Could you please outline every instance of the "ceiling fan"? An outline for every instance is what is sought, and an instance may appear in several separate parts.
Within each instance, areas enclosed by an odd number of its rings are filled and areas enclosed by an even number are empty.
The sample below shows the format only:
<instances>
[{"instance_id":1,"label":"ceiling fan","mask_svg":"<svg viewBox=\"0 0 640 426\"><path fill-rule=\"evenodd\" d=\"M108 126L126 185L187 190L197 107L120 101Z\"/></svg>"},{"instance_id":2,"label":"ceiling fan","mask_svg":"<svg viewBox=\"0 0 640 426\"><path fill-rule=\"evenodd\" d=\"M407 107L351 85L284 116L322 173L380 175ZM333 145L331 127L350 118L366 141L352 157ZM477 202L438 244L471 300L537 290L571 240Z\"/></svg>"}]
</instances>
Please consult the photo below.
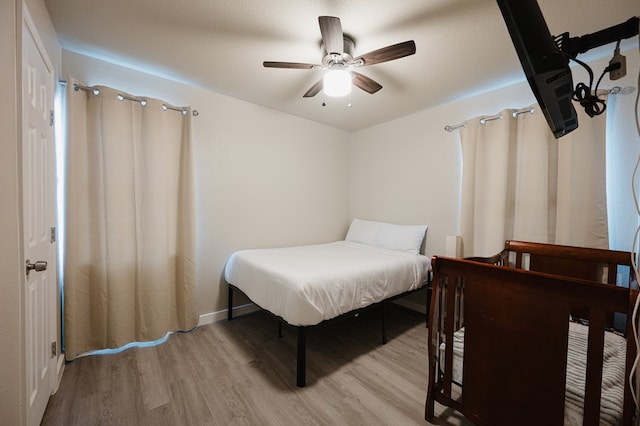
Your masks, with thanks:
<instances>
[{"instance_id":1,"label":"ceiling fan","mask_svg":"<svg viewBox=\"0 0 640 426\"><path fill-rule=\"evenodd\" d=\"M415 42L412 40L384 47L353 58L353 51L355 44L353 39L343 33L339 17L322 16L318 18L322 40L322 46L325 53L321 64L314 64L291 62L263 61L263 66L269 68L308 69L326 69L330 71L338 70L347 71L353 85L371 94L375 93L383 87L373 79L353 70L356 68L390 61L414 54L416 51ZM312 97L319 93L324 87L324 79L321 79L309 88L303 97Z\"/></svg>"}]
</instances>

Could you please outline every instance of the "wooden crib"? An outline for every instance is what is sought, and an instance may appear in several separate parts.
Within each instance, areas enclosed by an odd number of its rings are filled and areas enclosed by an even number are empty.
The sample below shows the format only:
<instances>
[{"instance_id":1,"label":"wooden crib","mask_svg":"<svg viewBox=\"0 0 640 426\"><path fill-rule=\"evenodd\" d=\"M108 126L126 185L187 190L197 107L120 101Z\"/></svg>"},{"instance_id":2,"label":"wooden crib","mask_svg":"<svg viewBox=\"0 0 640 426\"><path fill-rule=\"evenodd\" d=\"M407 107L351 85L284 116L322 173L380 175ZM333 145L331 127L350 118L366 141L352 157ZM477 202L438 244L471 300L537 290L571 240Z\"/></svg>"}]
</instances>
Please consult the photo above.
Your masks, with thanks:
<instances>
[{"instance_id":1,"label":"wooden crib","mask_svg":"<svg viewBox=\"0 0 640 426\"><path fill-rule=\"evenodd\" d=\"M456 259L436 256L432 258L433 286L428 332L430 376L424 418L432 420L436 402L457 410L477 425L561 425L566 417L575 415L575 403L569 407L569 383L574 383L572 359L578 356L570 341L570 329L588 327L584 333L586 366L580 373L584 403L578 407L584 426L605 423L610 410L619 408L617 424L631 425L635 411L628 377L637 352L632 331L632 314L638 291L630 253L515 241L507 241L504 251L490 258ZM609 348L603 354L605 343L619 339L621 360L619 367L619 400L611 401L610 394L617 394L602 385L611 381L608 371L603 375L603 364L609 368ZM620 333L614 337L614 325Z\"/></svg>"}]
</instances>

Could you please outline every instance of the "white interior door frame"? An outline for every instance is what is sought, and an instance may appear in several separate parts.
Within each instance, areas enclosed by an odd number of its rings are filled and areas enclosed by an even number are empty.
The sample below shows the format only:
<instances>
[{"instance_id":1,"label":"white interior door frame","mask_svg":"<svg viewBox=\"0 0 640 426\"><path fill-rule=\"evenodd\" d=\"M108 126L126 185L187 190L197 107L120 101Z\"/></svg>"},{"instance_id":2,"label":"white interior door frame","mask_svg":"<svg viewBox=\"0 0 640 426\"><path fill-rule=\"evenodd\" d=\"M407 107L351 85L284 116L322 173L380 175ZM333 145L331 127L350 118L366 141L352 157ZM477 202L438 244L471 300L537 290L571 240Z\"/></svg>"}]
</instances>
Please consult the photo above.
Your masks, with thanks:
<instances>
[{"instance_id":1,"label":"white interior door frame","mask_svg":"<svg viewBox=\"0 0 640 426\"><path fill-rule=\"evenodd\" d=\"M26 5L23 1L22 12L22 224L25 273L24 304L24 330L25 405L27 425L39 425L50 396L57 386L57 376L56 372L58 349L56 300L58 293L56 262L55 226L55 153L53 123L54 69Z\"/></svg>"}]
</instances>

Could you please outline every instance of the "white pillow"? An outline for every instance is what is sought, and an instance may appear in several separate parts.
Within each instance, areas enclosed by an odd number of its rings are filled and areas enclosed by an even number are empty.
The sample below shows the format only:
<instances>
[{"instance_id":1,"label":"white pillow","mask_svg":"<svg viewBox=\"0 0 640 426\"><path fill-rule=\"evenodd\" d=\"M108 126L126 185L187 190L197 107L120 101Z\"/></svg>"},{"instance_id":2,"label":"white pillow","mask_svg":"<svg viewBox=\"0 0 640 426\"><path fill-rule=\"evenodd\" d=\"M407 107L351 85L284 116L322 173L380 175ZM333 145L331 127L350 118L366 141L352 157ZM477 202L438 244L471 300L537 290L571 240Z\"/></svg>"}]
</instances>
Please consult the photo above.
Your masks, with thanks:
<instances>
[{"instance_id":1,"label":"white pillow","mask_svg":"<svg viewBox=\"0 0 640 426\"><path fill-rule=\"evenodd\" d=\"M419 253L427 231L428 225L400 225L381 222L370 221L354 218L346 236L344 241L350 241L387 249L407 252L415 254Z\"/></svg>"}]
</instances>

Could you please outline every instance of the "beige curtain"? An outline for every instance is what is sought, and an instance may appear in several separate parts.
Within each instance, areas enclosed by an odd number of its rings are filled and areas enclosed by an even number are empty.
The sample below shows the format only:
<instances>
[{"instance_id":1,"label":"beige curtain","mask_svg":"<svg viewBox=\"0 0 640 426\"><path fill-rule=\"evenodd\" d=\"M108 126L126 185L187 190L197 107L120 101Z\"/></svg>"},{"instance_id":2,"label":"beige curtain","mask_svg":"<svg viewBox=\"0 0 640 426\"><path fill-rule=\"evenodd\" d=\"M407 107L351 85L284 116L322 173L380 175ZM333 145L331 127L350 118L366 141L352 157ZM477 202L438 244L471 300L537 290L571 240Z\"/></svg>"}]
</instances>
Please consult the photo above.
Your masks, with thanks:
<instances>
[{"instance_id":1,"label":"beige curtain","mask_svg":"<svg viewBox=\"0 0 640 426\"><path fill-rule=\"evenodd\" d=\"M64 317L65 356L69 360L87 351L119 347L131 342L157 340L170 331L192 329L198 322L195 301L195 247L193 155L190 134L190 115L164 108L162 100L148 99L144 107L141 102L117 98L122 92L100 86L98 95L86 90L74 90L75 81L70 77L67 86L67 130L64 235Z\"/></svg>"},{"instance_id":2,"label":"beige curtain","mask_svg":"<svg viewBox=\"0 0 640 426\"><path fill-rule=\"evenodd\" d=\"M480 118L469 120L466 127L460 130L463 163L461 201L460 231L463 239L463 256L490 256L503 248L505 239L513 239L590 247L608 248L605 169L605 114L590 118L580 108L578 112L579 128L556 141L552 134L537 104L525 109L534 111L514 115L514 110L504 110L486 122Z\"/></svg>"}]
</instances>

